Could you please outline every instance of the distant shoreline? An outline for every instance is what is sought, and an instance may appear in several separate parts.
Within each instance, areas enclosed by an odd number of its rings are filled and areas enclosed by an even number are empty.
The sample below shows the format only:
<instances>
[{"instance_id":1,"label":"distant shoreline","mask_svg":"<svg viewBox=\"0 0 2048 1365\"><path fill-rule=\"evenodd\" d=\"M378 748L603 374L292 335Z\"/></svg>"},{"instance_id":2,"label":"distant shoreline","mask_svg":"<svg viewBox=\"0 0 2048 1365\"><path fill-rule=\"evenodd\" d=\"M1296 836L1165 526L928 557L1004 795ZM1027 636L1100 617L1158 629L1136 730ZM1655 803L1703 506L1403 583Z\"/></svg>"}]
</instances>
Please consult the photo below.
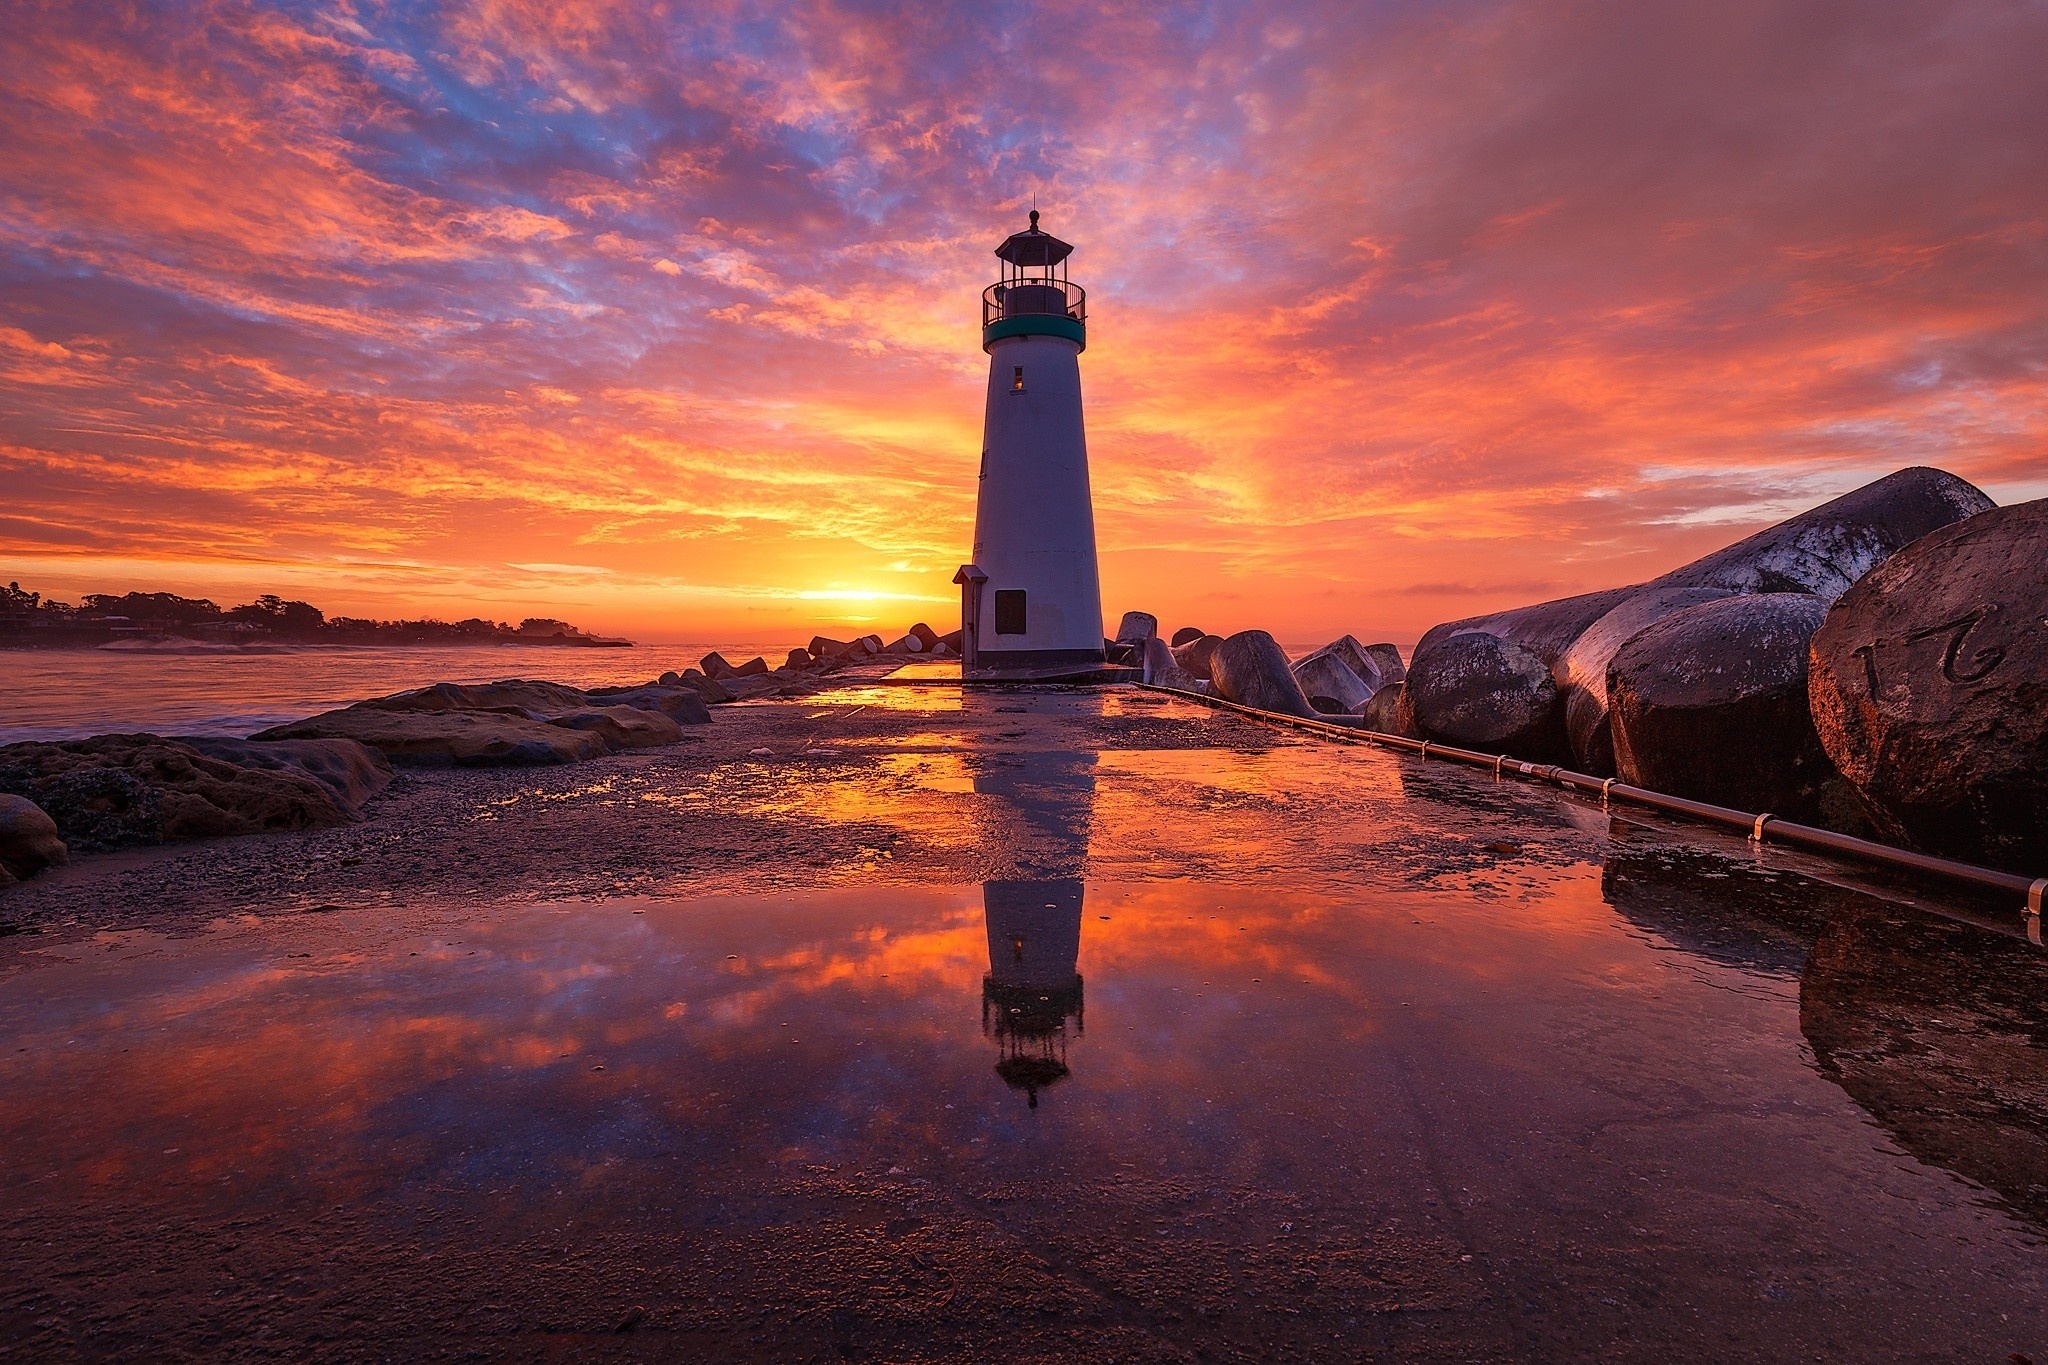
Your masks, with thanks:
<instances>
[{"instance_id":1,"label":"distant shoreline","mask_svg":"<svg viewBox=\"0 0 2048 1365\"><path fill-rule=\"evenodd\" d=\"M238 654L277 653L310 649L395 648L486 648L531 647L591 649L639 649L637 642L619 638L588 636L559 636L483 639L441 638L375 638L344 640L266 638L243 641L228 641L176 635L107 634L80 631L64 633L67 638L55 639L0 635L0 651L23 653L31 652L78 651L143 655L177 653Z\"/></svg>"}]
</instances>

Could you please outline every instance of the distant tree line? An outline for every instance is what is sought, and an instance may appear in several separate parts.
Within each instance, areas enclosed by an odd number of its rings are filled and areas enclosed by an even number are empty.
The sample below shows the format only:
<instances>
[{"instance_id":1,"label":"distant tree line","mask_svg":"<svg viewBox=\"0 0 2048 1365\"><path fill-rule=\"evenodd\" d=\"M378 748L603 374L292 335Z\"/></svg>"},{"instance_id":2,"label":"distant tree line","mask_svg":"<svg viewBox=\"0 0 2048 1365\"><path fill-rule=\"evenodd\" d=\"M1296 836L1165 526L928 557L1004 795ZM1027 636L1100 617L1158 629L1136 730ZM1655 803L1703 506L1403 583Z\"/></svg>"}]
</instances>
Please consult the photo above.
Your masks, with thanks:
<instances>
[{"instance_id":1,"label":"distant tree line","mask_svg":"<svg viewBox=\"0 0 2048 1365\"><path fill-rule=\"evenodd\" d=\"M161 592L98 593L85 595L77 605L51 600L12 581L0 590L0 641L15 643L66 643L131 636L171 636L227 642L258 639L335 643L506 643L616 644L555 618L528 617L517 626L475 617L453 622L434 619L386 620L341 616L330 617L310 603L265 593L249 603L224 609L211 600Z\"/></svg>"}]
</instances>

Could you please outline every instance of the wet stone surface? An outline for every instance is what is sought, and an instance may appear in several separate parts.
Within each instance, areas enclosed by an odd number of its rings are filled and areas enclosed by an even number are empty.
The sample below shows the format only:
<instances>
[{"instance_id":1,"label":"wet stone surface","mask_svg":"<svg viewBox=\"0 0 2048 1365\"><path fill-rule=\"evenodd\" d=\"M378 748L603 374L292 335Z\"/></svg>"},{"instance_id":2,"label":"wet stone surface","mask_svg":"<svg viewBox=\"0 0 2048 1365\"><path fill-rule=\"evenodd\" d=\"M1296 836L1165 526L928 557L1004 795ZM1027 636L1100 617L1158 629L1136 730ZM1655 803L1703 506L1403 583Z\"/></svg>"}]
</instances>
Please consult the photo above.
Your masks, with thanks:
<instances>
[{"instance_id":1,"label":"wet stone surface","mask_svg":"<svg viewBox=\"0 0 2048 1365\"><path fill-rule=\"evenodd\" d=\"M2013 917L1698 833L1617 820L1574 798L1357 747L1323 745L1193 705L1132 694L870 689L721 712L701 744L554 772L406 776L353 827L86 860L1 901L0 1010L0 1354L29 1358L634 1358L1164 1360L1419 1358L2043 1358L2048 1257L2048 965Z\"/></svg>"}]
</instances>

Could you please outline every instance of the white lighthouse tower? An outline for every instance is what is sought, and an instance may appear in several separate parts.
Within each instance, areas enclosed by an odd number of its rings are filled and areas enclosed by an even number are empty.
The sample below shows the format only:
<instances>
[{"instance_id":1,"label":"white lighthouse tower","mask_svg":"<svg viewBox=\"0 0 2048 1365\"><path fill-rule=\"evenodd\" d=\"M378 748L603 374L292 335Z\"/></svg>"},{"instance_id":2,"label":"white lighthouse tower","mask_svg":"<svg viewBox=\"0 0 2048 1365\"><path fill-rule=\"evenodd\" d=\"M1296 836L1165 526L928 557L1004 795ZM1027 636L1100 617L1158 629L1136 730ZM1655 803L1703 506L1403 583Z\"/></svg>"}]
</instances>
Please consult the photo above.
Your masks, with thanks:
<instances>
[{"instance_id":1,"label":"white lighthouse tower","mask_svg":"<svg viewBox=\"0 0 2048 1365\"><path fill-rule=\"evenodd\" d=\"M1104 664L1101 604L1078 363L1086 343L1084 290L1068 281L1066 263L1073 246L1040 230L1035 209L1028 230L1010 236L997 249L1002 277L983 292L983 343L990 365L972 562L961 567L963 664L967 676L1043 678L1088 671Z\"/></svg>"}]
</instances>

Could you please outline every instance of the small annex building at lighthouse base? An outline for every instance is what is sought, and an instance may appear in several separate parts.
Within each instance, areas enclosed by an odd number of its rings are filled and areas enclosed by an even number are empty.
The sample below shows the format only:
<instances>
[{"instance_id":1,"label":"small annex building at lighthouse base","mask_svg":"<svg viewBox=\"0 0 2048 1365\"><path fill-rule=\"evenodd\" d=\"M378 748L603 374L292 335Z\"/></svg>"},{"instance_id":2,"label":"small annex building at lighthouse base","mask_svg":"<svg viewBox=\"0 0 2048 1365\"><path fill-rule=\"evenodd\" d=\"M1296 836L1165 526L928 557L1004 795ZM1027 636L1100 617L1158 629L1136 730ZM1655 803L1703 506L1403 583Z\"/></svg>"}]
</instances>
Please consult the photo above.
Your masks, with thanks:
<instances>
[{"instance_id":1,"label":"small annex building at lighthouse base","mask_svg":"<svg viewBox=\"0 0 2048 1365\"><path fill-rule=\"evenodd\" d=\"M1085 292L1066 277L1071 245L1041 230L1034 209L1028 230L1011 235L997 248L1001 277L982 293L982 345L990 360L972 556L953 579L962 589L962 674L969 679L1055 680L1099 675L1105 667L1101 601L1079 368L1086 341Z\"/></svg>"}]
</instances>

